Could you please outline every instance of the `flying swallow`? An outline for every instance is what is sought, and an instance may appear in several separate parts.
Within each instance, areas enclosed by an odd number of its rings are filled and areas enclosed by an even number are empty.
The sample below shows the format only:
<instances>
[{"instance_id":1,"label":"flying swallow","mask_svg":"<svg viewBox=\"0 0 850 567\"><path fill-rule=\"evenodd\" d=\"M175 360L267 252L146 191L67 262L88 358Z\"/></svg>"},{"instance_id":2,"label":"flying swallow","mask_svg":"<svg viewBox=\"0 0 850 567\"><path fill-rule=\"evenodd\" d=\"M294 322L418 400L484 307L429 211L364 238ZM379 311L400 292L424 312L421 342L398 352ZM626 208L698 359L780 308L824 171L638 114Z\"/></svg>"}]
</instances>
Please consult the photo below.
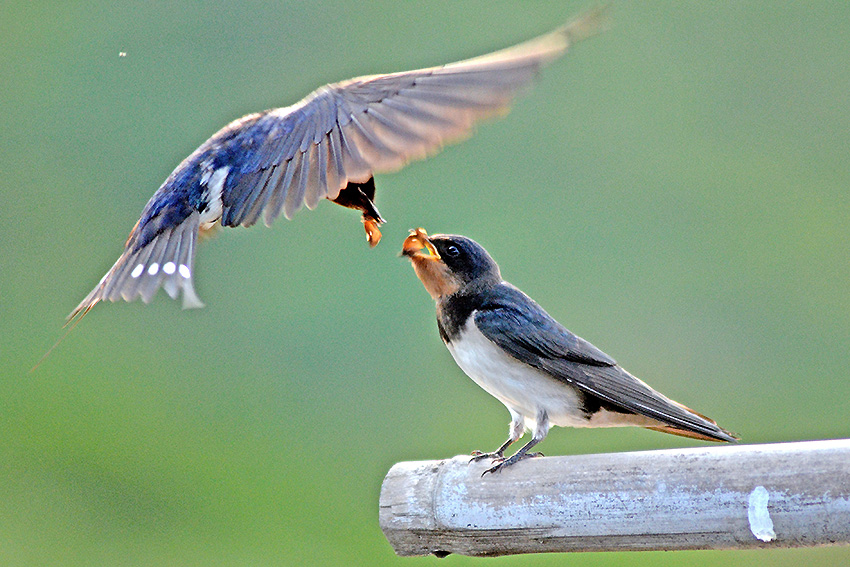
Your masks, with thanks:
<instances>
[{"instance_id":1,"label":"flying swallow","mask_svg":"<svg viewBox=\"0 0 850 567\"><path fill-rule=\"evenodd\" d=\"M613 359L590 343L567 330L526 294L502 279L499 267L482 246L470 239L459 235L428 235L420 228L410 234L403 244L402 254L410 259L416 274L435 301L439 333L457 364L476 383L506 406L511 416L508 440L492 453L474 452L474 459L493 459L496 465L484 472L496 472L525 458L538 455L528 451L545 438L551 426L592 427L636 426L703 440L733 442L738 439L710 419L666 397L626 371ZM505 450L522 437L527 428L532 434L531 440L508 458L503 457Z\"/></svg>"},{"instance_id":2,"label":"flying swallow","mask_svg":"<svg viewBox=\"0 0 850 567\"><path fill-rule=\"evenodd\" d=\"M476 121L507 112L510 102L532 82L541 67L564 54L574 43L599 31L605 21L601 10L593 10L545 35L506 49L448 65L398 73L365 76L323 86L293 105L244 116L222 128L179 164L147 203L117 262L68 317L69 322L102 300L150 301L161 286L174 300L182 292L184 308L203 306L193 287L195 249L198 235L217 227L253 226L261 216L268 226L281 214L290 219L303 205L312 210L324 199L360 211L369 243L376 246L381 236L378 226L384 221L374 203L374 174L395 171L409 162L435 153L445 144L469 136Z\"/></svg>"}]
</instances>

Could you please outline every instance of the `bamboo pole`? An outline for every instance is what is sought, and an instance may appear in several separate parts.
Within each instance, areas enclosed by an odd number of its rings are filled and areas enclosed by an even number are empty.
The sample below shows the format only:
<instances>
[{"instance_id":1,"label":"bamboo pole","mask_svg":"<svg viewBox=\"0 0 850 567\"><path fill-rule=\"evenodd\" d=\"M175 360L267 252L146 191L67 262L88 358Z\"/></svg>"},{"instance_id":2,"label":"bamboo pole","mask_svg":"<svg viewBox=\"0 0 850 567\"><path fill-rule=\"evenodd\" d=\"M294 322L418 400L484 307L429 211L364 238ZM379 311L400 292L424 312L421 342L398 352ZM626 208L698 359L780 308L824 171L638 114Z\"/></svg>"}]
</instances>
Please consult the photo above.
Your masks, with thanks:
<instances>
[{"instance_id":1,"label":"bamboo pole","mask_svg":"<svg viewBox=\"0 0 850 567\"><path fill-rule=\"evenodd\" d=\"M746 445L528 459L495 474L481 475L490 463L470 463L468 455L440 461L404 462L394 465L384 480L380 500L380 525L398 556L455 554L486 556L544 552L768 548L850 544L850 439L760 445Z\"/></svg>"}]
</instances>

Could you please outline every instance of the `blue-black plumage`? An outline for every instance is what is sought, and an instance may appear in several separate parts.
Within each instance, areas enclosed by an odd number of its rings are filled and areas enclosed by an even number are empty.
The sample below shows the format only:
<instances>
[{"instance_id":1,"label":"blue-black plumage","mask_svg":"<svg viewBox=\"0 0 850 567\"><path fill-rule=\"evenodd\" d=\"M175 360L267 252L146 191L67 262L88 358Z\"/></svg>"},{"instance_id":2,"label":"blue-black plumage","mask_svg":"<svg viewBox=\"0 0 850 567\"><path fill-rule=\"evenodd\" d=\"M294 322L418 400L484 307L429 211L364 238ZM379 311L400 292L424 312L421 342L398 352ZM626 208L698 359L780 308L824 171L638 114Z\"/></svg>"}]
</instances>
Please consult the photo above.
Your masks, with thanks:
<instances>
[{"instance_id":1,"label":"blue-black plumage","mask_svg":"<svg viewBox=\"0 0 850 567\"><path fill-rule=\"evenodd\" d=\"M527 295L502 279L498 265L478 243L461 235L428 235L421 228L411 232L403 245L402 253L410 258L417 275L436 302L439 333L456 362L473 380L507 407L512 418L508 440L493 453L476 453L476 458L492 458L497 463L486 472L495 472L533 454L528 451L545 438L551 425L579 427L639 426L702 440L734 442L737 438L710 419L664 396L620 367L615 360L587 341L570 332ZM524 434L526 428L532 432L532 439L512 456L504 459L504 451Z\"/></svg>"},{"instance_id":2,"label":"blue-black plumage","mask_svg":"<svg viewBox=\"0 0 850 567\"><path fill-rule=\"evenodd\" d=\"M94 289L69 315L69 321L102 301L133 300L139 297L149 303L160 286L174 299L182 290L184 307L202 306L193 288L194 251L198 233L216 227L252 226L262 215L267 226L283 213L288 219L304 205L312 210L324 198L361 212L369 243L374 246L381 239L378 227L383 221L375 206L373 174L396 170L410 161L436 153L444 144L469 135L476 121L505 112L514 98L532 81L542 66L565 53L573 43L599 31L604 19L600 10L594 10L547 34L518 45L483 56L443 66L398 73L362 77L323 86L294 105L245 116L225 126L180 163L147 204L126 243L123 254Z\"/></svg>"}]
</instances>

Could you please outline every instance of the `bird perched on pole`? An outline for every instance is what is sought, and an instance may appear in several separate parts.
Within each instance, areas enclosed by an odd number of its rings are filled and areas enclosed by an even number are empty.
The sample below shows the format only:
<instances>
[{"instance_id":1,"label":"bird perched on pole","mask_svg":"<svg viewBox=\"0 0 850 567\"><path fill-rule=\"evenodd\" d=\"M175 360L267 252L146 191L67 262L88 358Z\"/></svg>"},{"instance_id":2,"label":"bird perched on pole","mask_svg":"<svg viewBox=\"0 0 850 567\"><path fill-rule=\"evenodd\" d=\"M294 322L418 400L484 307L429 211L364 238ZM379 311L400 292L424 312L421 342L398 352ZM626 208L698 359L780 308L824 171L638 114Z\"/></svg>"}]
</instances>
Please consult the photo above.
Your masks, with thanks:
<instances>
[{"instance_id":1,"label":"bird perched on pole","mask_svg":"<svg viewBox=\"0 0 850 567\"><path fill-rule=\"evenodd\" d=\"M410 258L416 274L436 303L439 333L459 367L476 383L506 406L511 416L508 440L492 453L474 452L474 459L493 459L496 464L485 472L496 472L525 458L538 455L528 451L546 437L550 426L595 427L638 426L701 440L732 442L738 439L710 419L664 396L619 366L614 359L561 325L527 295L502 279L498 265L477 242L460 235L429 235L421 228L411 232L403 244L402 254ZM531 440L509 458L504 457L505 450L522 437L527 428L532 434Z\"/></svg>"},{"instance_id":2,"label":"bird perched on pole","mask_svg":"<svg viewBox=\"0 0 850 567\"><path fill-rule=\"evenodd\" d=\"M100 282L70 314L67 321L87 312L101 300L151 301L160 286L174 299L182 292L184 307L202 307L193 285L195 248L198 234L216 227L253 226L261 217L268 226L281 214L290 219L303 205L312 210L324 199L360 211L369 242L374 247L382 237L377 227L384 221L374 203L374 173L396 171L408 162L437 152L444 144L468 136L477 120L506 112L513 99L531 83L541 67L565 53L575 42L599 31L604 19L600 10L593 10L549 33L510 48L449 65L397 73L361 77L321 87L294 105L245 116L225 126L180 163L148 202L126 242L124 252Z\"/></svg>"}]
</instances>

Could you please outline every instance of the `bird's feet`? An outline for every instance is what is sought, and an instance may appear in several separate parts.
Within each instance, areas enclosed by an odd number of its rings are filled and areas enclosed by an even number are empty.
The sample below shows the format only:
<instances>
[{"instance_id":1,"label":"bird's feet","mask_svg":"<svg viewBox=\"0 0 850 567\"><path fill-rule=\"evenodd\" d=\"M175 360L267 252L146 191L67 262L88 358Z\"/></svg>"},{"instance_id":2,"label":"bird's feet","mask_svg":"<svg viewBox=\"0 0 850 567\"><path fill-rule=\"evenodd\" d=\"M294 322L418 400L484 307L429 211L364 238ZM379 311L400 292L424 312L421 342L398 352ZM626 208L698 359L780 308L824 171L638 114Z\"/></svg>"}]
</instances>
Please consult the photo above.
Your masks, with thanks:
<instances>
[{"instance_id":1,"label":"bird's feet","mask_svg":"<svg viewBox=\"0 0 850 567\"><path fill-rule=\"evenodd\" d=\"M499 451L488 453L483 452L476 450L471 453L472 457L469 462L478 462L484 460L490 459L494 462L504 460L504 456L503 452Z\"/></svg>"},{"instance_id":2,"label":"bird's feet","mask_svg":"<svg viewBox=\"0 0 850 567\"><path fill-rule=\"evenodd\" d=\"M482 477L488 473L493 473L500 472L505 468L514 464L524 459L545 456L541 453L537 452L535 453L517 453L506 459L504 458L499 459L494 466L486 470L482 473Z\"/></svg>"}]
</instances>

